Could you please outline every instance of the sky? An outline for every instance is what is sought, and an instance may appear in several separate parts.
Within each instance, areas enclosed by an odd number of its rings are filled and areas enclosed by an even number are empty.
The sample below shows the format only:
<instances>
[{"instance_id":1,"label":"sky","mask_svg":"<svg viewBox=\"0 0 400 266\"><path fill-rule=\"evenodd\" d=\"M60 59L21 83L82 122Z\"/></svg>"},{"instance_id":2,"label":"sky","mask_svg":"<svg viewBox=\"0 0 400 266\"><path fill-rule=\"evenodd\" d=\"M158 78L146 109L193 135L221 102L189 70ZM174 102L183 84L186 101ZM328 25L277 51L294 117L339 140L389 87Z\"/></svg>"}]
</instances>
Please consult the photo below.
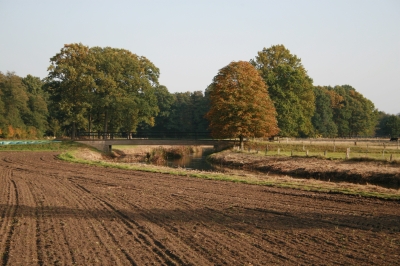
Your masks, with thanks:
<instances>
[{"instance_id":1,"label":"sky","mask_svg":"<svg viewBox=\"0 0 400 266\"><path fill-rule=\"evenodd\" d=\"M64 44L81 43L87 46L122 48L149 59L160 69L160 83L166 86L170 92L204 91L221 68L233 61L254 59L258 51L281 43L299 58L316 86L350 85L373 102L378 110L391 114L400 114L400 0L394 0L253 0L144 0L138 1L70 0L66 1L54 0L0 0L0 72L12 71L23 78L28 74L42 78L46 77L51 57L58 53Z\"/></svg>"}]
</instances>

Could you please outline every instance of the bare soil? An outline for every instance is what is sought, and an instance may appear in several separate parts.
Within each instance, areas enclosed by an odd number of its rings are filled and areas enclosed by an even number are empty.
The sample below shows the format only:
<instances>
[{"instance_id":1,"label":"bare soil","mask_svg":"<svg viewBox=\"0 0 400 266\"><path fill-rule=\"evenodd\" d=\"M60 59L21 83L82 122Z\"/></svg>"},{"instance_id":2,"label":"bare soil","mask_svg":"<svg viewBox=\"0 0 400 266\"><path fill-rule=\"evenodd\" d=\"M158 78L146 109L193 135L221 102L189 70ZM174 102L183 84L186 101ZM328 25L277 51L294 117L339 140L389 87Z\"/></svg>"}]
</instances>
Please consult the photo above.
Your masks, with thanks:
<instances>
[{"instance_id":1,"label":"bare soil","mask_svg":"<svg viewBox=\"0 0 400 266\"><path fill-rule=\"evenodd\" d=\"M400 202L333 194L316 193L185 177L74 164L58 160L55 152L0 152L0 265L258 265L398 265L400 260Z\"/></svg>"},{"instance_id":2,"label":"bare soil","mask_svg":"<svg viewBox=\"0 0 400 266\"><path fill-rule=\"evenodd\" d=\"M214 154L210 156L213 163L245 169L288 175L298 177L311 178L323 180L338 181L343 181L362 184L371 184L382 185L386 187L400 188L400 164L381 161L365 161L343 160L333 160L310 157L305 157L269 156L263 156L259 154L243 153L228 151L223 152Z\"/></svg>"}]
</instances>

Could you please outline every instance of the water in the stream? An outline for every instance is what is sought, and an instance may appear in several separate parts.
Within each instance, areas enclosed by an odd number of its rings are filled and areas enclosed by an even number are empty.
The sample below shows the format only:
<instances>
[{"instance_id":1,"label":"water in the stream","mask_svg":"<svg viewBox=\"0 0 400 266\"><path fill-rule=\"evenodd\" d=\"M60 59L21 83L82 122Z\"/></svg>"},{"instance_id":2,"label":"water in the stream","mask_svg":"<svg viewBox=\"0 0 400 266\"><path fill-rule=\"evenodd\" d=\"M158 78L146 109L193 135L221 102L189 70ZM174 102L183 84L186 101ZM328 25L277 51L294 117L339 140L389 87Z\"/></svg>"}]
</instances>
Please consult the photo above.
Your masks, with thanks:
<instances>
[{"instance_id":1,"label":"water in the stream","mask_svg":"<svg viewBox=\"0 0 400 266\"><path fill-rule=\"evenodd\" d=\"M210 154L212 153L213 149L211 148L204 148L198 152L190 154L178 159L168 159L166 163L166 166L176 168L181 168L197 170L206 171L210 171L215 170L215 167L208 162L206 161L206 157Z\"/></svg>"}]
</instances>

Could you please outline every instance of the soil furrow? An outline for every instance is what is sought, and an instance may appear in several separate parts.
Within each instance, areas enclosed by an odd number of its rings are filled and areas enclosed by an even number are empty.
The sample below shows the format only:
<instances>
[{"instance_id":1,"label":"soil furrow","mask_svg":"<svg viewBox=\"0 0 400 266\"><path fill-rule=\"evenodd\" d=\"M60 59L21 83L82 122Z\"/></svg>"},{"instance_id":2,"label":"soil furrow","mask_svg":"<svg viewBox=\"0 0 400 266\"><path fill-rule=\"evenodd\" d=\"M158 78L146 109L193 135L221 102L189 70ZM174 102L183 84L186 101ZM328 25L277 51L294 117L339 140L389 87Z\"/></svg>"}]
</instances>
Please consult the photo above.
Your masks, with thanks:
<instances>
[{"instance_id":1,"label":"soil furrow","mask_svg":"<svg viewBox=\"0 0 400 266\"><path fill-rule=\"evenodd\" d=\"M16 217L16 213L18 209L19 206L18 201L18 191L14 180L11 180L10 188L8 196L8 204L10 207L8 211L6 212L6 216L10 218L8 220L5 224L9 227L6 234L5 235L4 248L2 254L2 266L4 266L8 264L10 250L11 248L11 241L14 231L15 227L18 222L18 220Z\"/></svg>"}]
</instances>

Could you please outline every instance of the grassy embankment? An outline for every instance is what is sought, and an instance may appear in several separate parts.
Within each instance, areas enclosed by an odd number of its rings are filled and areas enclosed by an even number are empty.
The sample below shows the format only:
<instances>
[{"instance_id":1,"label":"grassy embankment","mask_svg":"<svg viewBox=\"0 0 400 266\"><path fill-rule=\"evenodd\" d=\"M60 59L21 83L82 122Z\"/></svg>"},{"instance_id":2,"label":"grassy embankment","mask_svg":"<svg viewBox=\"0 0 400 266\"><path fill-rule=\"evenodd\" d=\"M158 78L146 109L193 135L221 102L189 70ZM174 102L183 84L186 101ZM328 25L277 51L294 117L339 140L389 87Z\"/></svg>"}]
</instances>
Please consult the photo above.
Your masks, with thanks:
<instances>
[{"instance_id":1,"label":"grassy embankment","mask_svg":"<svg viewBox=\"0 0 400 266\"><path fill-rule=\"evenodd\" d=\"M335 193L367 197L374 197L384 199L400 200L400 190L382 188L374 185L361 185L346 183L339 183L327 182L316 180L290 178L286 176L281 177L273 176L263 177L261 181L256 175L238 173L228 174L213 172L208 172L194 171L182 169L174 169L166 167L143 164L129 164L108 162L101 160L89 160L80 158L79 154L81 153L83 148L100 156L100 152L76 143L67 141L56 143L52 143L36 145L0 145L0 151L61 151L59 158L66 161L102 167L109 167L122 169L160 173L198 178L233 182L249 184L293 189L329 193ZM293 147L285 146L292 149Z\"/></svg>"}]
</instances>

